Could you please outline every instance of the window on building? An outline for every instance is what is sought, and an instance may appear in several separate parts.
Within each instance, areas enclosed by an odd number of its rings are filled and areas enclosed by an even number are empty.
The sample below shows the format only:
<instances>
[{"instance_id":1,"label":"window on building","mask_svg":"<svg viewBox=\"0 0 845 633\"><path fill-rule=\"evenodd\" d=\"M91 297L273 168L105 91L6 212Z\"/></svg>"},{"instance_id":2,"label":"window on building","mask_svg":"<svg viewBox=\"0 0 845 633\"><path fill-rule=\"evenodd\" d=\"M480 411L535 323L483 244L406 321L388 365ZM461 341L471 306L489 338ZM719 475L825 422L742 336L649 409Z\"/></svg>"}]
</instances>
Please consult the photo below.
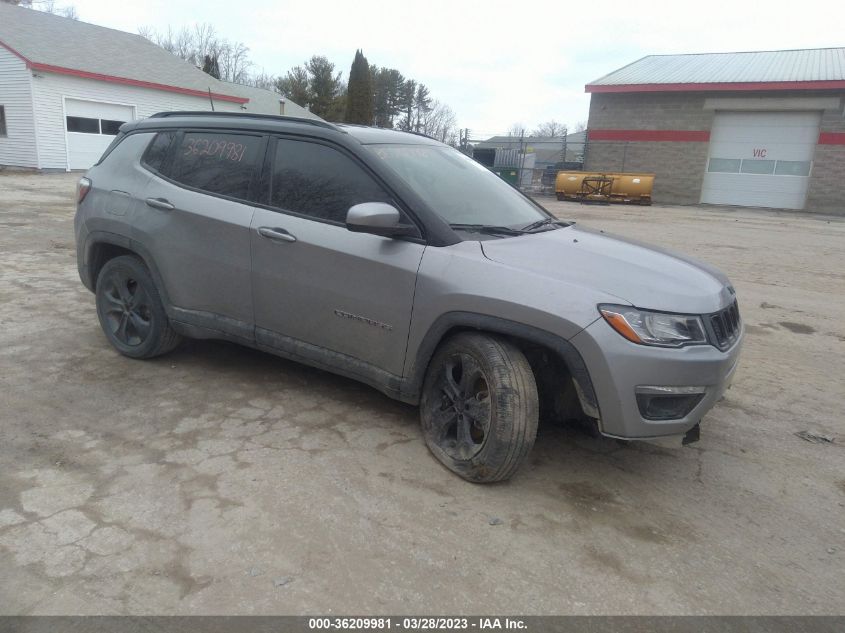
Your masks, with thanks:
<instances>
[{"instance_id":1,"label":"window on building","mask_svg":"<svg viewBox=\"0 0 845 633\"><path fill-rule=\"evenodd\" d=\"M741 173L747 174L770 175L774 173L775 162L774 160L770 160L742 159Z\"/></svg>"},{"instance_id":2,"label":"window on building","mask_svg":"<svg viewBox=\"0 0 845 633\"><path fill-rule=\"evenodd\" d=\"M0 136L7 136L7 128L5 112L5 106L0 105Z\"/></svg>"},{"instance_id":3,"label":"window on building","mask_svg":"<svg viewBox=\"0 0 845 633\"><path fill-rule=\"evenodd\" d=\"M391 202L391 197L352 159L330 147L315 143L279 139L276 144L270 199L273 207L333 222L344 223L350 206L365 202Z\"/></svg>"},{"instance_id":4,"label":"window on building","mask_svg":"<svg viewBox=\"0 0 845 633\"><path fill-rule=\"evenodd\" d=\"M809 176L811 164L809 161L788 161L778 160L775 169L775 175L805 176Z\"/></svg>"},{"instance_id":5,"label":"window on building","mask_svg":"<svg viewBox=\"0 0 845 633\"><path fill-rule=\"evenodd\" d=\"M711 158L709 162L708 171L716 173L739 173L740 169L741 159Z\"/></svg>"},{"instance_id":6,"label":"window on building","mask_svg":"<svg viewBox=\"0 0 845 633\"><path fill-rule=\"evenodd\" d=\"M99 119L83 117L67 116L67 131L80 133L99 134L100 130Z\"/></svg>"},{"instance_id":7,"label":"window on building","mask_svg":"<svg viewBox=\"0 0 845 633\"><path fill-rule=\"evenodd\" d=\"M245 200L249 199L251 185L259 163L259 150L262 144L262 137L236 134L205 132L186 132L182 138L181 144L177 147L169 170L169 177L187 186L218 194Z\"/></svg>"},{"instance_id":8,"label":"window on building","mask_svg":"<svg viewBox=\"0 0 845 633\"><path fill-rule=\"evenodd\" d=\"M117 135L119 131L120 126L126 122L122 121L100 119L101 133L105 135Z\"/></svg>"},{"instance_id":9,"label":"window on building","mask_svg":"<svg viewBox=\"0 0 845 633\"><path fill-rule=\"evenodd\" d=\"M109 120L85 117L67 116L66 121L67 131L72 132L94 134L100 134L113 136L118 134L119 128L125 121Z\"/></svg>"}]
</instances>

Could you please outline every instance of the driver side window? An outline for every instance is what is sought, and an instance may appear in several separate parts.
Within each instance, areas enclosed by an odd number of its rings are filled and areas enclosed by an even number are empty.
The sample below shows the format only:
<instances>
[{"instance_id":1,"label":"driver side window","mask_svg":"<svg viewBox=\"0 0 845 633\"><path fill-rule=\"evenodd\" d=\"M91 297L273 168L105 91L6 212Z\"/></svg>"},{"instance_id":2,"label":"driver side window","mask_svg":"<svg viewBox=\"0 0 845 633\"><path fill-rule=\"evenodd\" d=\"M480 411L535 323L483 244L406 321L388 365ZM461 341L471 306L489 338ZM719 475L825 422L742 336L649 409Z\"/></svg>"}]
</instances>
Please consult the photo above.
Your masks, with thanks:
<instances>
[{"instance_id":1,"label":"driver side window","mask_svg":"<svg viewBox=\"0 0 845 633\"><path fill-rule=\"evenodd\" d=\"M325 221L344 224L348 209L353 205L365 202L381 202L392 203L391 196L349 157L326 145L304 141L277 139L270 186L270 203L273 207Z\"/></svg>"}]
</instances>

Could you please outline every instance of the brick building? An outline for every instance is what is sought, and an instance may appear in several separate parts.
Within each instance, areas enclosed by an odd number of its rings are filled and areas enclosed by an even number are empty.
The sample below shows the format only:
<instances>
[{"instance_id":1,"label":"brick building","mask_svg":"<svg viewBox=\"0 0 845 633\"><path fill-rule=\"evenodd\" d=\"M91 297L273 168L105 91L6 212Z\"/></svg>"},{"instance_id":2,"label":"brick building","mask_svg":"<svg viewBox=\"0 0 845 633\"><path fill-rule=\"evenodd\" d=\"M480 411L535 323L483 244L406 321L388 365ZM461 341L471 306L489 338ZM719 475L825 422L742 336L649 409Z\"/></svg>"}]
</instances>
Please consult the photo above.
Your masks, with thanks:
<instances>
[{"instance_id":1,"label":"brick building","mask_svg":"<svg viewBox=\"0 0 845 633\"><path fill-rule=\"evenodd\" d=\"M661 203L706 203L758 207L799 209L845 215L845 48L784 51L648 56L585 86L591 97L585 170L655 172L654 201Z\"/></svg>"}]
</instances>

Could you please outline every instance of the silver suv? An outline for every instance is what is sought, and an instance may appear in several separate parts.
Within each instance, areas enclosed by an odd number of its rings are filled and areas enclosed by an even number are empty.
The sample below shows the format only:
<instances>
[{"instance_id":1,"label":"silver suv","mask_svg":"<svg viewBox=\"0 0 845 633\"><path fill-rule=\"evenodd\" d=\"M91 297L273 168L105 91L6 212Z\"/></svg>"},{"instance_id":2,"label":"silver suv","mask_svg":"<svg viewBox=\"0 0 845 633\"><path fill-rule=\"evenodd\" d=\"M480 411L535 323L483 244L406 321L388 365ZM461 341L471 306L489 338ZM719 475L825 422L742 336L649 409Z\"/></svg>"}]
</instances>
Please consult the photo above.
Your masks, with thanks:
<instances>
[{"instance_id":1,"label":"silver suv","mask_svg":"<svg viewBox=\"0 0 845 633\"><path fill-rule=\"evenodd\" d=\"M126 357L149 358L171 351L182 337L223 339L258 348L367 383L391 397L420 406L423 437L434 457L467 481L490 482L510 478L525 459L535 440L539 418L581 420L605 436L632 440L674 436L690 441L697 439L701 417L721 398L735 370L743 336L734 290L723 273L692 259L562 222L464 154L426 137L401 132L280 117L237 114L171 112L125 125L102 159L79 181L75 225L79 273L85 286L95 292L98 317L109 342Z\"/></svg>"}]
</instances>

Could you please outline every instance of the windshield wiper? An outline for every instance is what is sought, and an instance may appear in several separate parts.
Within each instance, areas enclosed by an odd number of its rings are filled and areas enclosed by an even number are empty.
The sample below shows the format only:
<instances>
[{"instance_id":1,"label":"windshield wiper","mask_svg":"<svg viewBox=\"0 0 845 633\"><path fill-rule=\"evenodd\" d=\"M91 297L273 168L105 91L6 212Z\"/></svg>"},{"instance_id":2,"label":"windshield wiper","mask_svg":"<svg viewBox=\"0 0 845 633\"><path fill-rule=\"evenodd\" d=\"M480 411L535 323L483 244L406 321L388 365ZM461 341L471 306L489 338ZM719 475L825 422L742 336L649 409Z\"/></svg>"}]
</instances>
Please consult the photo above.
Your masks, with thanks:
<instances>
[{"instance_id":1,"label":"windshield wiper","mask_svg":"<svg viewBox=\"0 0 845 633\"><path fill-rule=\"evenodd\" d=\"M519 229L524 232L530 232L545 226L559 222L556 218L544 218Z\"/></svg>"},{"instance_id":2,"label":"windshield wiper","mask_svg":"<svg viewBox=\"0 0 845 633\"><path fill-rule=\"evenodd\" d=\"M454 229L463 230L487 234L514 235L522 235L525 230L510 228L512 227L478 224L450 223L450 227Z\"/></svg>"}]
</instances>

